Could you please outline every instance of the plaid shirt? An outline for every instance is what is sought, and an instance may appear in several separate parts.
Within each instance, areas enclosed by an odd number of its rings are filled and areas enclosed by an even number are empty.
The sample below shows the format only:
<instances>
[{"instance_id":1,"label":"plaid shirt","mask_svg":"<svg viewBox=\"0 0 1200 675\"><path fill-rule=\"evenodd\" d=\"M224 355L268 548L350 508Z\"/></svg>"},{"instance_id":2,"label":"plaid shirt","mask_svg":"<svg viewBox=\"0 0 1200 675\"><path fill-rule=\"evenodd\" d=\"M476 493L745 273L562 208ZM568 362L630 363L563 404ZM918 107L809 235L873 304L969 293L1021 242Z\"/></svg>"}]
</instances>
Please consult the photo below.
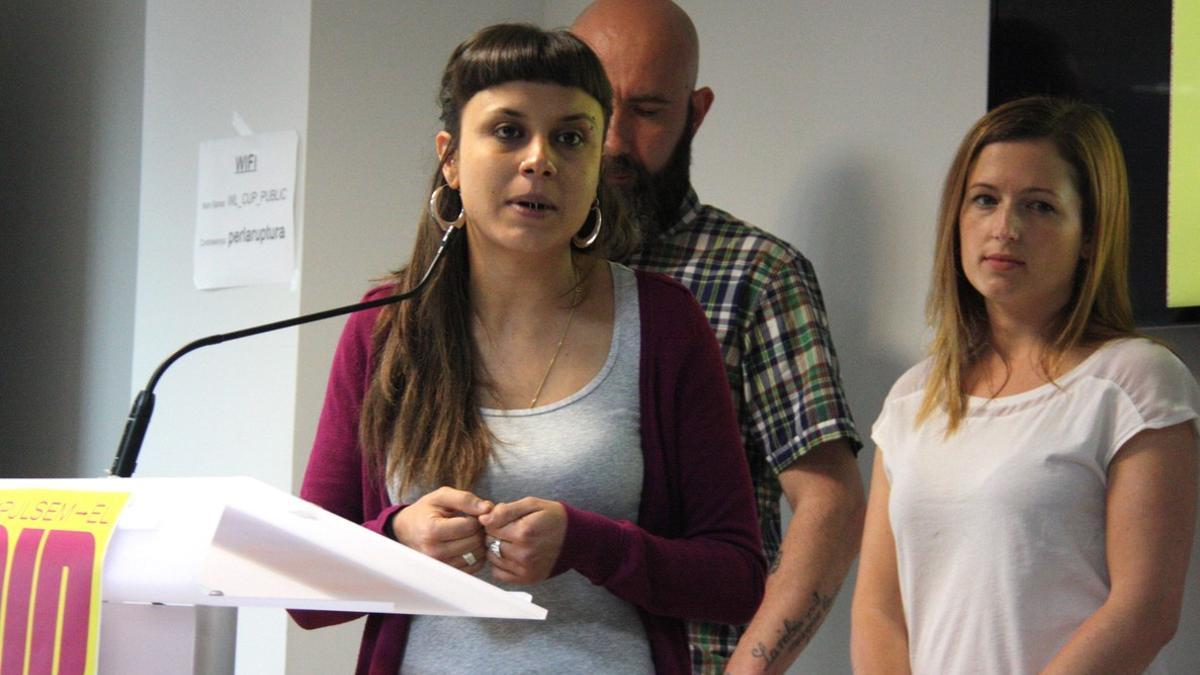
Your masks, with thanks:
<instances>
[{"instance_id":1,"label":"plaid shirt","mask_svg":"<svg viewBox=\"0 0 1200 675\"><path fill-rule=\"evenodd\" d=\"M856 451L861 445L842 391L840 377L820 289L811 264L789 244L718 209L701 204L692 189L681 206L681 219L649 240L627 262L631 267L668 274L689 287L704 309L721 346L754 485L767 560L774 561L781 543L780 484L777 475L796 459L825 442L845 437ZM745 627L691 622L689 629L694 671L721 673Z\"/></svg>"}]
</instances>

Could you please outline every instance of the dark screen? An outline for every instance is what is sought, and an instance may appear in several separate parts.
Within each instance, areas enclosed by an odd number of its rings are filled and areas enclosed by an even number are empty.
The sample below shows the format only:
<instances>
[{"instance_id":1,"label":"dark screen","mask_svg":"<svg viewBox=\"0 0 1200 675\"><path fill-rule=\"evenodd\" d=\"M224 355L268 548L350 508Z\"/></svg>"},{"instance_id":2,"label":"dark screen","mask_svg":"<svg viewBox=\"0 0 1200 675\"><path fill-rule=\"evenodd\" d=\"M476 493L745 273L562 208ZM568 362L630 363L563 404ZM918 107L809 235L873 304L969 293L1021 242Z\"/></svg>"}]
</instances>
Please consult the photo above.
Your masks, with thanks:
<instances>
[{"instance_id":1,"label":"dark screen","mask_svg":"<svg viewBox=\"0 0 1200 675\"><path fill-rule=\"evenodd\" d=\"M1166 306L1167 173L1172 4L1169 0L1130 1L1124 0L993 0L990 32L988 109L1014 98L1037 94L1067 96L1097 105L1106 112L1121 143L1129 171L1131 199L1131 235L1130 288L1136 324L1146 326L1200 322L1200 307L1169 310Z\"/></svg>"}]
</instances>

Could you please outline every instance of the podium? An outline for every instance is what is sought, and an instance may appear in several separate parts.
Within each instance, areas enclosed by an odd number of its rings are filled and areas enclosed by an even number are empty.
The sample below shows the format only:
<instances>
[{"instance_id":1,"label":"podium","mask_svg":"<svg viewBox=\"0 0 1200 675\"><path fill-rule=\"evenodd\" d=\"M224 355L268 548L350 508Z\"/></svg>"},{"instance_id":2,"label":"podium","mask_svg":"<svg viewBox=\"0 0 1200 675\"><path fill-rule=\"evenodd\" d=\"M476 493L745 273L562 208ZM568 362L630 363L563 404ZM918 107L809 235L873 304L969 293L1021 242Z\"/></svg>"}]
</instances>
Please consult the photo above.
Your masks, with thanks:
<instances>
[{"instance_id":1,"label":"podium","mask_svg":"<svg viewBox=\"0 0 1200 675\"><path fill-rule=\"evenodd\" d=\"M0 489L48 489L126 493L130 496L117 522L104 563L99 668L101 673L232 672L232 626L237 606L526 619L545 619L546 610L532 603L530 595L502 590L255 479L239 478L188 478L0 479ZM184 662L194 662L193 669L181 668Z\"/></svg>"}]
</instances>

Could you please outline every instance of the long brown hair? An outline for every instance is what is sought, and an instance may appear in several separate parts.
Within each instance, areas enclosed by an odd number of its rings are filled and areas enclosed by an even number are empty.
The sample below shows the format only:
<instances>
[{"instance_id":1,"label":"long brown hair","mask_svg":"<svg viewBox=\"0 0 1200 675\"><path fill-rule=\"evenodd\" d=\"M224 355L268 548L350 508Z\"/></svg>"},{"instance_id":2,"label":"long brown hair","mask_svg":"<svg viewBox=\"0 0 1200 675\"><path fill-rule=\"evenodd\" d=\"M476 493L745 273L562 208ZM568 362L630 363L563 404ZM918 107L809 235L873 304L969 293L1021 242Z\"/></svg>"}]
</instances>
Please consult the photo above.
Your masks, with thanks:
<instances>
[{"instance_id":1,"label":"long brown hair","mask_svg":"<svg viewBox=\"0 0 1200 675\"><path fill-rule=\"evenodd\" d=\"M374 373L364 399L358 435L367 461L404 491L411 487L449 486L470 489L486 467L493 441L480 412L478 393L478 354L471 336L467 237L458 236L446 247L445 257L422 294L410 302L389 306L382 311L375 327ZM438 99L444 129L452 138L430 182L430 193L446 185L441 166L456 153L463 107L477 92L511 81L541 82L582 89L603 107L605 132L612 112L612 90L598 58L582 41L565 31L547 31L527 24L500 24L477 32L453 50L443 74ZM601 183L599 198L603 225L595 250L611 257L623 254L637 245L636 231L624 215L619 196ZM426 208L421 215L416 242L408 265L387 279L398 290L413 287L432 261L443 233ZM452 220L462 207L452 189L447 187L448 200L443 217ZM593 219L589 216L580 231L590 231Z\"/></svg>"},{"instance_id":2,"label":"long brown hair","mask_svg":"<svg viewBox=\"0 0 1200 675\"><path fill-rule=\"evenodd\" d=\"M917 421L918 425L939 409L948 415L947 435L955 432L966 412L967 398L963 379L988 349L989 335L988 317L982 296L969 284L961 265L959 220L968 176L981 150L990 143L1048 139L1072 169L1072 179L1082 201L1083 242L1089 254L1079 262L1071 297L1059 318L1041 366L1052 377L1062 356L1076 347L1099 344L1112 339L1135 334L1128 291L1129 205L1126 167L1120 145L1108 121L1097 108L1078 102L1048 97L1029 97L1003 104L981 117L963 138L946 178L939 212L932 285L927 305L927 318L935 334L930 346L932 366Z\"/></svg>"}]
</instances>

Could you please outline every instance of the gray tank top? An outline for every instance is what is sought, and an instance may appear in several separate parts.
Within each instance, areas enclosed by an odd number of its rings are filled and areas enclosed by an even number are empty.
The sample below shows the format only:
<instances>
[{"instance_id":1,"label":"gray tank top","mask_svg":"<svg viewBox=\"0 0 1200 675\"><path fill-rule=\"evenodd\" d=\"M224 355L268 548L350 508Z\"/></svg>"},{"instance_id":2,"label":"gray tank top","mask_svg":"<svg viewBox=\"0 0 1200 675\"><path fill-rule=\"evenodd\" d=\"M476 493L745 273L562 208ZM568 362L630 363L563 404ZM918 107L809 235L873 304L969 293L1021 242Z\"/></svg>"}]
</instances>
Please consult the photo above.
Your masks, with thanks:
<instances>
[{"instance_id":1,"label":"gray tank top","mask_svg":"<svg viewBox=\"0 0 1200 675\"><path fill-rule=\"evenodd\" d=\"M637 521L643 476L639 396L640 324L636 279L631 269L610 262L614 288L614 327L608 358L592 382L564 400L528 410L483 409L484 419L498 440L491 463L474 491L480 496L498 503L530 496L556 500L615 519ZM535 586L496 585L533 594L533 601L549 610L545 621L510 620L431 616L413 617L403 666L404 673L518 672L525 673L651 673L653 668L648 641L635 607L575 572L570 570ZM479 577L494 583L486 566Z\"/></svg>"}]
</instances>

